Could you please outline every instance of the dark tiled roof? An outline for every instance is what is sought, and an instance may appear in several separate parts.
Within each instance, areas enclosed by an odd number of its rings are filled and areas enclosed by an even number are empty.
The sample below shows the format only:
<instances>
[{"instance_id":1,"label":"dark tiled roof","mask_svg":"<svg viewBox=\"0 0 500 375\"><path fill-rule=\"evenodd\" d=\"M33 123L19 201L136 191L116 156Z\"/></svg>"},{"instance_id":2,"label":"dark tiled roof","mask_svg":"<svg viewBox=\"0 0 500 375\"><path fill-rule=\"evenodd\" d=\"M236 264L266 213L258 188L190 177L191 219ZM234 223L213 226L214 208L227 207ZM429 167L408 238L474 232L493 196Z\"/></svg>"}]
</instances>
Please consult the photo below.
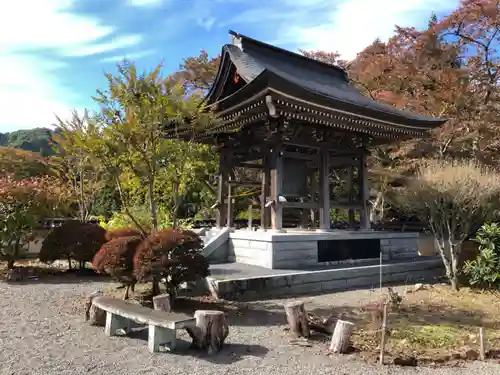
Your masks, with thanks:
<instances>
[{"instance_id":1,"label":"dark tiled roof","mask_svg":"<svg viewBox=\"0 0 500 375\"><path fill-rule=\"evenodd\" d=\"M349 83L347 75L343 69L310 59L304 56L293 53L238 34L232 33L240 39L241 47L233 44L223 46L223 53L227 53L233 63L237 68L240 76L249 83L266 70L295 85L338 102L348 103L358 107L380 112L380 114L400 117L402 121L407 120L415 120L419 122L428 122L429 126L441 125L446 120L416 114L398 109L391 106L379 103L364 95Z\"/></svg>"}]
</instances>

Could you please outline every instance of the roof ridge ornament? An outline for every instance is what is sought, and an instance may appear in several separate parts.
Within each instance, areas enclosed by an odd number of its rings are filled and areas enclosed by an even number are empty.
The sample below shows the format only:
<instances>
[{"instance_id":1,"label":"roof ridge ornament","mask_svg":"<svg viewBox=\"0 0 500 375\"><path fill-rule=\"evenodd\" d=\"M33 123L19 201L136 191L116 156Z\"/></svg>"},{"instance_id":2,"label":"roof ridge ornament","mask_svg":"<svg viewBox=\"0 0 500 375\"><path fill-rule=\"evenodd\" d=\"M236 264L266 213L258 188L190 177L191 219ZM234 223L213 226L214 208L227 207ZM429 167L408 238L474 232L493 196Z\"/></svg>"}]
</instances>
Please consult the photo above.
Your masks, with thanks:
<instances>
[{"instance_id":1,"label":"roof ridge ornament","mask_svg":"<svg viewBox=\"0 0 500 375\"><path fill-rule=\"evenodd\" d=\"M242 39L239 33L233 33L235 34L231 34L232 44L237 47L241 50L243 50L242 41Z\"/></svg>"}]
</instances>

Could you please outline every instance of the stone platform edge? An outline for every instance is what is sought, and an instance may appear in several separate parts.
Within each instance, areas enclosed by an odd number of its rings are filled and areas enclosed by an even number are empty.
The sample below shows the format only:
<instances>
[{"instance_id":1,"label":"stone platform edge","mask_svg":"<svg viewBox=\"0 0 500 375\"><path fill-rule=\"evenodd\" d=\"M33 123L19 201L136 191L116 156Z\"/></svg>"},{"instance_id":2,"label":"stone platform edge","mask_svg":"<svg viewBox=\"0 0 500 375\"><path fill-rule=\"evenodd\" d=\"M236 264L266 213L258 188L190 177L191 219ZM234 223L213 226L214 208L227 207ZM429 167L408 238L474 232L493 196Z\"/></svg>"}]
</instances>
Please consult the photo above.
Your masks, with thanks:
<instances>
[{"instance_id":1,"label":"stone platform edge","mask_svg":"<svg viewBox=\"0 0 500 375\"><path fill-rule=\"evenodd\" d=\"M347 290L366 287L378 288L380 277L380 265L375 265L345 268L311 271L299 271L292 273L269 275L256 277L236 278L219 280L212 277L207 278L207 285L212 294L222 299L233 300L243 297L248 298L269 298L293 295L321 293ZM382 265L382 283L405 282L412 282L435 279L444 275L444 269L441 259L434 259L420 260L416 259L411 261L387 264Z\"/></svg>"}]
</instances>

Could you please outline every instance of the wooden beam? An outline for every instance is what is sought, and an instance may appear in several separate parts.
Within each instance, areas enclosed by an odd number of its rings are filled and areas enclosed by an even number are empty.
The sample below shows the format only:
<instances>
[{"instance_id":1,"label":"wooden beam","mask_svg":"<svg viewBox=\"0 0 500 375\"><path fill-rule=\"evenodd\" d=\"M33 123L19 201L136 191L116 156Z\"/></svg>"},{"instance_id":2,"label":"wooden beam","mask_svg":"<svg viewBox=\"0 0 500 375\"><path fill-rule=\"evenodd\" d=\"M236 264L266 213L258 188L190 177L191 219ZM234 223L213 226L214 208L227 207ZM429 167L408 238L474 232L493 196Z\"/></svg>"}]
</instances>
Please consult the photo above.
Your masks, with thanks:
<instances>
[{"instance_id":1,"label":"wooden beam","mask_svg":"<svg viewBox=\"0 0 500 375\"><path fill-rule=\"evenodd\" d=\"M319 156L316 154L305 154L297 152L291 152L287 151L289 152L283 152L283 157L285 158L296 159L312 161L317 161L319 160Z\"/></svg>"},{"instance_id":2,"label":"wooden beam","mask_svg":"<svg viewBox=\"0 0 500 375\"><path fill-rule=\"evenodd\" d=\"M229 169L227 163L227 149L220 149L219 171L218 178L217 197L217 201L218 205L216 215L216 225L219 229L225 226L227 221L227 208L224 203L226 199L227 193L226 187L229 174L228 175Z\"/></svg>"},{"instance_id":3,"label":"wooden beam","mask_svg":"<svg viewBox=\"0 0 500 375\"><path fill-rule=\"evenodd\" d=\"M270 224L270 208L266 206L267 199L270 195L270 164L269 149L265 149L265 154L263 158L263 168L261 178L261 229L267 229Z\"/></svg>"},{"instance_id":4,"label":"wooden beam","mask_svg":"<svg viewBox=\"0 0 500 375\"><path fill-rule=\"evenodd\" d=\"M260 187L261 185L261 183L260 182L250 181L244 181L232 180L228 182L228 184L234 187L239 186L245 186Z\"/></svg>"},{"instance_id":5,"label":"wooden beam","mask_svg":"<svg viewBox=\"0 0 500 375\"><path fill-rule=\"evenodd\" d=\"M330 221L330 192L329 169L330 171L329 163L329 159L330 155L326 149L321 149L320 152L321 157L320 162L320 197L321 195L320 204L320 229L328 230L331 226Z\"/></svg>"},{"instance_id":6,"label":"wooden beam","mask_svg":"<svg viewBox=\"0 0 500 375\"><path fill-rule=\"evenodd\" d=\"M320 203L316 202L286 202L282 203L282 208L292 208L311 209L316 209L320 208Z\"/></svg>"},{"instance_id":7,"label":"wooden beam","mask_svg":"<svg viewBox=\"0 0 500 375\"><path fill-rule=\"evenodd\" d=\"M370 216L370 209L368 200L369 198L368 173L366 159L366 154L360 159L358 172L360 195L360 200L362 204L360 215L360 221L362 229L371 229Z\"/></svg>"},{"instance_id":8,"label":"wooden beam","mask_svg":"<svg viewBox=\"0 0 500 375\"><path fill-rule=\"evenodd\" d=\"M277 230L282 229L282 203L279 202L279 197L281 193L283 177L283 162L281 154L280 156L281 149L281 145L277 145L272 151L271 155L272 161L272 167L270 175L271 197L274 201L271 211L271 228Z\"/></svg>"},{"instance_id":9,"label":"wooden beam","mask_svg":"<svg viewBox=\"0 0 500 375\"><path fill-rule=\"evenodd\" d=\"M351 164L348 168L347 184L348 192L348 201L349 205L353 205L354 193L354 168ZM354 229L355 223L355 212L352 208L348 208L348 217L349 227L350 229Z\"/></svg>"},{"instance_id":10,"label":"wooden beam","mask_svg":"<svg viewBox=\"0 0 500 375\"><path fill-rule=\"evenodd\" d=\"M310 171L311 185L311 198L313 202L318 203L316 200L317 200L318 187L319 180L318 182L318 166ZM313 226L315 225L318 217L318 212L319 204L317 208L311 208L310 211L310 220Z\"/></svg>"},{"instance_id":11,"label":"wooden beam","mask_svg":"<svg viewBox=\"0 0 500 375\"><path fill-rule=\"evenodd\" d=\"M227 197L227 227L232 227L233 223L233 209L232 200L233 202L232 193L232 187L231 180L232 176L230 176L229 179L227 186L227 192L228 190Z\"/></svg>"},{"instance_id":12,"label":"wooden beam","mask_svg":"<svg viewBox=\"0 0 500 375\"><path fill-rule=\"evenodd\" d=\"M243 162L239 162L234 165L241 167L255 169L262 169L263 167L263 165L262 164L252 163Z\"/></svg>"}]
</instances>

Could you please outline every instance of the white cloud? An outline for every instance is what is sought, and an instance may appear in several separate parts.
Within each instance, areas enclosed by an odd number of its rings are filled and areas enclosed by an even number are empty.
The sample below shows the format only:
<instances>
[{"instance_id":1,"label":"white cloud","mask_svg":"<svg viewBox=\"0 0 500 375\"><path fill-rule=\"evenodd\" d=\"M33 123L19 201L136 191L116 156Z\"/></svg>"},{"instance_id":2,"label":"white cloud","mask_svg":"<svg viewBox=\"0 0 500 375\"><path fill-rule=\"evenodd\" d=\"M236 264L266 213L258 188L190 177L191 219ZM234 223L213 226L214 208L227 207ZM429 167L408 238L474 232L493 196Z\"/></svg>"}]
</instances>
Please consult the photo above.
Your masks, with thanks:
<instances>
[{"instance_id":1,"label":"white cloud","mask_svg":"<svg viewBox=\"0 0 500 375\"><path fill-rule=\"evenodd\" d=\"M81 51L87 49L87 53L95 53L104 48L107 52L115 47L110 43L101 44L95 43L113 34L113 28L104 24L95 18L73 14L68 10L75 0L45 0L41 1L25 0L0 0L0 69L3 73L0 77L0 132L9 130L39 126L48 126L55 121L54 113L65 115L76 104L81 103L77 94L68 90L59 80L60 71L64 66L58 55L71 51ZM45 50L49 58L37 53Z\"/></svg>"},{"instance_id":2,"label":"white cloud","mask_svg":"<svg viewBox=\"0 0 500 375\"><path fill-rule=\"evenodd\" d=\"M121 36L114 39L110 42L106 43L91 43L78 47L70 49L65 53L70 56L84 56L103 53L127 47L133 46L139 44L142 40L142 35L130 35L128 36Z\"/></svg>"},{"instance_id":3,"label":"white cloud","mask_svg":"<svg viewBox=\"0 0 500 375\"><path fill-rule=\"evenodd\" d=\"M290 6L323 8L322 22L314 22L306 23L303 17L297 17L293 22L289 19L278 28L278 37L280 42L293 43L303 49L334 51L341 53L347 59L355 57L358 52L378 38L386 40L393 35L395 25L404 26L414 26L425 25L432 13L447 12L457 8L460 0L341 0L336 2L329 0L282 0Z\"/></svg>"},{"instance_id":4,"label":"white cloud","mask_svg":"<svg viewBox=\"0 0 500 375\"><path fill-rule=\"evenodd\" d=\"M162 4L163 2L163 0L128 0L128 4L134 6L142 7L147 6L158 6Z\"/></svg>"},{"instance_id":5,"label":"white cloud","mask_svg":"<svg viewBox=\"0 0 500 375\"><path fill-rule=\"evenodd\" d=\"M157 51L153 50L144 50L146 51L141 51L137 52L129 53L122 55L117 55L106 57L101 59L100 62L105 63L114 63L122 61L125 59L132 60L137 60L147 56L149 56L155 53Z\"/></svg>"}]
</instances>

